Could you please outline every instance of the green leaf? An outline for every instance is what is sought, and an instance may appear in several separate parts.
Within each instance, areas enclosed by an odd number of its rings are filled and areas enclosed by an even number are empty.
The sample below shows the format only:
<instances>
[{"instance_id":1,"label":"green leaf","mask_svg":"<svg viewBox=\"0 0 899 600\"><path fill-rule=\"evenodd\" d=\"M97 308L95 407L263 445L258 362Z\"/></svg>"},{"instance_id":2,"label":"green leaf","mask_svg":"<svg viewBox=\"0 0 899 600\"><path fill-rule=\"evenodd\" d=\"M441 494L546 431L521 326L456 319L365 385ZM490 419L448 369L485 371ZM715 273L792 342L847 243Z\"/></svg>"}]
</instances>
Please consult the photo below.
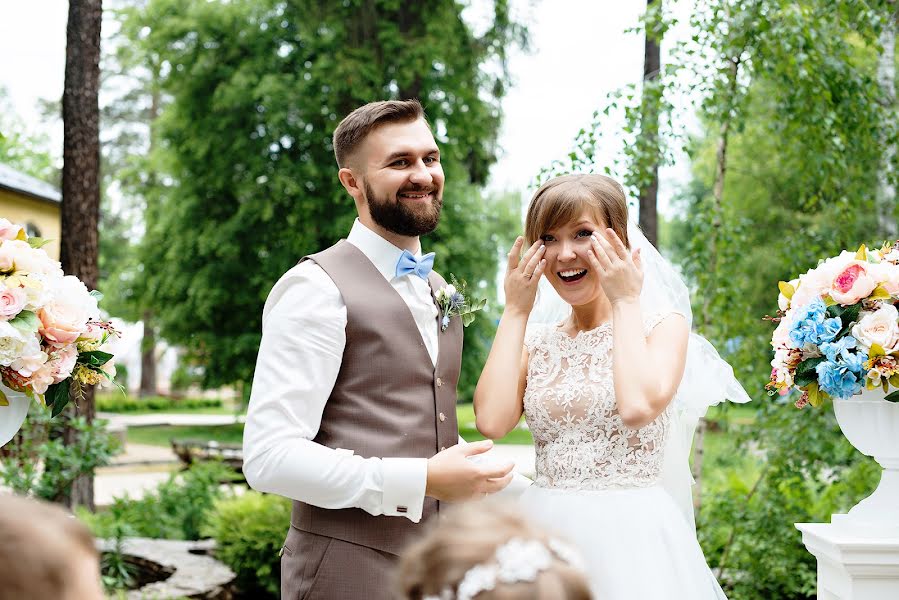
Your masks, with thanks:
<instances>
[{"instance_id":1,"label":"green leaf","mask_svg":"<svg viewBox=\"0 0 899 600\"><path fill-rule=\"evenodd\" d=\"M897 390L885 396L884 399L891 402L899 402L899 390Z\"/></svg>"},{"instance_id":2,"label":"green leaf","mask_svg":"<svg viewBox=\"0 0 899 600\"><path fill-rule=\"evenodd\" d=\"M798 387L805 388L813 383L817 383L817 374L815 370L816 366L825 360L827 360L823 357L817 357L808 359L800 363L797 367L794 379L795 383Z\"/></svg>"},{"instance_id":3,"label":"green leaf","mask_svg":"<svg viewBox=\"0 0 899 600\"><path fill-rule=\"evenodd\" d=\"M69 386L71 378L62 382L49 386L45 396L45 402L47 406L51 408L51 415L54 417L61 413L69 401Z\"/></svg>"},{"instance_id":4,"label":"green leaf","mask_svg":"<svg viewBox=\"0 0 899 600\"><path fill-rule=\"evenodd\" d=\"M815 408L819 408L823 403L823 398L819 392L819 386L817 382L812 382L807 386L806 390L809 395L809 403Z\"/></svg>"},{"instance_id":5,"label":"green leaf","mask_svg":"<svg viewBox=\"0 0 899 600\"><path fill-rule=\"evenodd\" d=\"M863 243L859 248L855 256L856 260L863 261L867 261L867 256L866 247Z\"/></svg>"},{"instance_id":6,"label":"green leaf","mask_svg":"<svg viewBox=\"0 0 899 600\"><path fill-rule=\"evenodd\" d=\"M886 300L891 298L890 294L882 285L878 285L873 291L869 298L873 300Z\"/></svg>"},{"instance_id":7,"label":"green leaf","mask_svg":"<svg viewBox=\"0 0 899 600\"><path fill-rule=\"evenodd\" d=\"M9 324L21 331L28 333L34 333L38 331L41 323L37 316L34 312L22 310L14 319L9 321Z\"/></svg>"},{"instance_id":8,"label":"green leaf","mask_svg":"<svg viewBox=\"0 0 899 600\"><path fill-rule=\"evenodd\" d=\"M0 392L0 406L9 406L9 403L8 399L5 394L1 389Z\"/></svg>"},{"instance_id":9,"label":"green leaf","mask_svg":"<svg viewBox=\"0 0 899 600\"><path fill-rule=\"evenodd\" d=\"M37 237L32 237L27 240L30 246L35 249L39 249L52 242L53 240Z\"/></svg>"},{"instance_id":10,"label":"green leaf","mask_svg":"<svg viewBox=\"0 0 899 600\"><path fill-rule=\"evenodd\" d=\"M98 302L102 300L104 296L103 293L98 290L93 290L89 292L89 295L95 298Z\"/></svg>"},{"instance_id":11,"label":"green leaf","mask_svg":"<svg viewBox=\"0 0 899 600\"><path fill-rule=\"evenodd\" d=\"M89 366L102 366L111 360L114 355L110 353L97 350L93 351L81 352L78 357L77 362Z\"/></svg>"},{"instance_id":12,"label":"green leaf","mask_svg":"<svg viewBox=\"0 0 899 600\"><path fill-rule=\"evenodd\" d=\"M792 298L796 290L795 290L794 286L787 282L779 281L778 286L780 293L784 295L788 300Z\"/></svg>"},{"instance_id":13,"label":"green leaf","mask_svg":"<svg viewBox=\"0 0 899 600\"><path fill-rule=\"evenodd\" d=\"M872 343L869 352L869 358L873 358L886 355L884 348L880 345L876 343Z\"/></svg>"}]
</instances>

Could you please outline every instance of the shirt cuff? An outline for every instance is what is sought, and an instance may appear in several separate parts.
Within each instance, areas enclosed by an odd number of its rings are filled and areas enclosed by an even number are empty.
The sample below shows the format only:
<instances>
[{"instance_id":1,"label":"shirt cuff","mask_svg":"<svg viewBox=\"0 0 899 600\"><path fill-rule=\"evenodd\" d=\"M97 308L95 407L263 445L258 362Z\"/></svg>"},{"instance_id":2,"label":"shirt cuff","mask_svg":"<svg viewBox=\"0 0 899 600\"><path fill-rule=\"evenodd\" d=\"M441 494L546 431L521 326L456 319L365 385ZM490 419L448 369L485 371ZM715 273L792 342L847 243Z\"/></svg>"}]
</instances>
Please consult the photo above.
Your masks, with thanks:
<instances>
[{"instance_id":1,"label":"shirt cuff","mask_svg":"<svg viewBox=\"0 0 899 600\"><path fill-rule=\"evenodd\" d=\"M389 516L403 516L416 523L421 520L427 479L427 458L382 458L383 488L382 514Z\"/></svg>"}]
</instances>

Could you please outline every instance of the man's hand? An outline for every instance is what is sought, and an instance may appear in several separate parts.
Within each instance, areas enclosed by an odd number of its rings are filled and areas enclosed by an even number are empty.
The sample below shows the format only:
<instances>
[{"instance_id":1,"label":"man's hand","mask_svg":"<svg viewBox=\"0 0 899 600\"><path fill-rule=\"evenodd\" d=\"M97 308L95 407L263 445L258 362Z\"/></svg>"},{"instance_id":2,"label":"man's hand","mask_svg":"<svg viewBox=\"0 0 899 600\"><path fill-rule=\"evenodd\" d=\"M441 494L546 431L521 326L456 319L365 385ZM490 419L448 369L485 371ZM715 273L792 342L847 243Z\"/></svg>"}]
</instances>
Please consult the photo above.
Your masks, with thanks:
<instances>
[{"instance_id":1,"label":"man's hand","mask_svg":"<svg viewBox=\"0 0 899 600\"><path fill-rule=\"evenodd\" d=\"M442 451L428 459L426 491L426 495L442 501L454 502L467 500L499 491L506 487L512 479L514 463L490 464L477 464L467 458L487 452L493 445L491 439L467 444L459 444Z\"/></svg>"}]
</instances>

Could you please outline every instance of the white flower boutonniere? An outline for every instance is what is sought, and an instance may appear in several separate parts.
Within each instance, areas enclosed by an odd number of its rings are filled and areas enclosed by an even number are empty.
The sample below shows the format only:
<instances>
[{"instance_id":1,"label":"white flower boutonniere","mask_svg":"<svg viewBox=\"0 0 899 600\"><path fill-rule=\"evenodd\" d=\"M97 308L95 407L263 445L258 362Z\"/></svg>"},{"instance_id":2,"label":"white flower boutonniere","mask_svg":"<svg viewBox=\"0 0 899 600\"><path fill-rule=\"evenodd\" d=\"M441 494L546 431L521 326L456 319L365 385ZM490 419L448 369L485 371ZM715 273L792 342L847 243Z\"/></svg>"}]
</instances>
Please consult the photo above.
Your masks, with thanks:
<instances>
[{"instance_id":1,"label":"white flower boutonniere","mask_svg":"<svg viewBox=\"0 0 899 600\"><path fill-rule=\"evenodd\" d=\"M452 316L461 317L463 326L467 327L475 319L475 313L483 309L486 305L486 300L470 298L466 292L466 284L465 280L459 281L451 273L450 278L451 283L445 286L436 292L435 296L441 315L441 331L445 331L448 327Z\"/></svg>"}]
</instances>

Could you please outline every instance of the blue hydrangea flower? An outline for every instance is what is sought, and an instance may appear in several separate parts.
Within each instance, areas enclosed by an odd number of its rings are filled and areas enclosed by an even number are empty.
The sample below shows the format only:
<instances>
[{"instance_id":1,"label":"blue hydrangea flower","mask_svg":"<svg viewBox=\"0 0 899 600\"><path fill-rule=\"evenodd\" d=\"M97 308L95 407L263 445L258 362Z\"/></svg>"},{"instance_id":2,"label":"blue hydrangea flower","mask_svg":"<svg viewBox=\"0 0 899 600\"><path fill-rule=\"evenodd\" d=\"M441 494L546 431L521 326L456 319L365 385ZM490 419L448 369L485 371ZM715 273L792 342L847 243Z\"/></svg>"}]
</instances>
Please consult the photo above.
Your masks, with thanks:
<instances>
[{"instance_id":1,"label":"blue hydrangea flower","mask_svg":"<svg viewBox=\"0 0 899 600\"><path fill-rule=\"evenodd\" d=\"M844 362L852 355L849 351L857 347L857 340L853 337L848 335L835 342L825 342L820 345L820 350L830 362L838 362L841 358Z\"/></svg>"},{"instance_id":2,"label":"blue hydrangea flower","mask_svg":"<svg viewBox=\"0 0 899 600\"><path fill-rule=\"evenodd\" d=\"M847 365L833 362L828 360L818 364L816 368L817 369L819 388L835 398L845 399L850 397L862 389L863 381L862 376L848 367Z\"/></svg>"},{"instance_id":3,"label":"blue hydrangea flower","mask_svg":"<svg viewBox=\"0 0 899 600\"><path fill-rule=\"evenodd\" d=\"M825 304L819 297L806 306L799 308L795 316L792 327L789 333L789 338L793 348L801 348L807 344L816 345L833 340L843 326L839 318L827 318Z\"/></svg>"}]
</instances>

